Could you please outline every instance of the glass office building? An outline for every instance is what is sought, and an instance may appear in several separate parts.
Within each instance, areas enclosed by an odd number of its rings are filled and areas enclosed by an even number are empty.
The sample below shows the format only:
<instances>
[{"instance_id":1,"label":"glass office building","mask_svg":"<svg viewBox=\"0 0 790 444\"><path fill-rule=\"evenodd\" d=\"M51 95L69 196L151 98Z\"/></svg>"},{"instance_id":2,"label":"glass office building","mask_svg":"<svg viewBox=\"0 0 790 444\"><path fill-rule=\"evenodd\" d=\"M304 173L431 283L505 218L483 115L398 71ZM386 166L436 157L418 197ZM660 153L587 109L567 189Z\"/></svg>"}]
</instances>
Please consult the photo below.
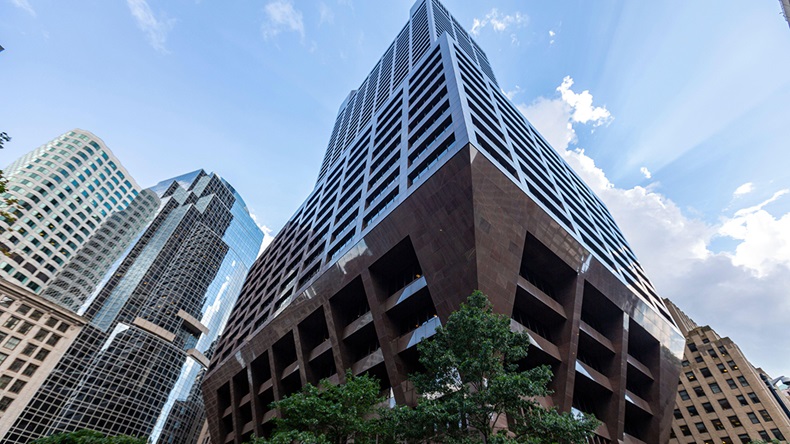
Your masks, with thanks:
<instances>
[{"instance_id":1,"label":"glass office building","mask_svg":"<svg viewBox=\"0 0 790 444\"><path fill-rule=\"evenodd\" d=\"M577 410L595 414L603 423L596 432L596 442L667 442L684 340L605 205L503 94L484 51L437 0L419 0L411 9L408 21L359 87L350 93L339 109L314 190L253 266L209 368L203 385L210 431L214 444L239 443L272 430L270 403L324 377L341 382L346 369L378 377L383 391L399 403L413 403L416 396L407 375L419 368L415 344L428 337L477 288L489 296L495 311L511 316L513 329L529 332L534 345L522 368L546 364L554 370L553 395L542 401L565 411Z\"/></svg>"},{"instance_id":2,"label":"glass office building","mask_svg":"<svg viewBox=\"0 0 790 444\"><path fill-rule=\"evenodd\" d=\"M74 257L87 240L115 213L125 210L140 192L140 188L103 141L88 131L74 129L28 153L7 166L3 171L8 182L5 197L17 199L17 203L11 211L17 219L13 223L0 217L0 248L8 254L0 263L0 277L35 293L40 294Z\"/></svg>"},{"instance_id":3,"label":"glass office building","mask_svg":"<svg viewBox=\"0 0 790 444\"><path fill-rule=\"evenodd\" d=\"M97 289L82 302L79 310L89 322L2 439L6 443L25 443L34 438L58 432L89 428L113 435L122 434L151 437L152 442L187 443L194 441L204 420L203 405L198 384L250 267L259 250L264 236L252 219L240 195L222 177L199 170L161 183L145 191L157 202L156 214L123 255L111 265Z\"/></svg>"}]
</instances>

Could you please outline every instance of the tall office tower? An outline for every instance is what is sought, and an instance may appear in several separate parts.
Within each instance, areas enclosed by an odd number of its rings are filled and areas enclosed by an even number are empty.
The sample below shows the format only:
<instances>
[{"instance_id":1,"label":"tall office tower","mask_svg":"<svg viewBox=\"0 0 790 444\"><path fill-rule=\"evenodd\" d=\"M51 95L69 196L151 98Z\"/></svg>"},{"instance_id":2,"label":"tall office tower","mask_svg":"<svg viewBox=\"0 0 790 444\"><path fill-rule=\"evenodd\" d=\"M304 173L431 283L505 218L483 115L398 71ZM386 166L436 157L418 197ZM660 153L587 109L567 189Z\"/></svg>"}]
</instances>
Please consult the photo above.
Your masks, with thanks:
<instances>
[{"instance_id":1,"label":"tall office tower","mask_svg":"<svg viewBox=\"0 0 790 444\"><path fill-rule=\"evenodd\" d=\"M545 401L564 411L575 409L595 414L604 423L597 431L597 442L667 442L684 340L603 203L599 200L501 92L486 55L437 0L419 0L410 11L409 20L364 81L341 105L314 190L252 268L202 385L213 443L238 443L271 430L270 403L326 376L340 382L346 369L376 376L398 404L414 401L408 374L419 368L415 344L429 336L476 288L489 295L495 311L511 316L514 329L529 332L534 345L522 367L549 364L554 371L553 396Z\"/></svg>"},{"instance_id":2,"label":"tall office tower","mask_svg":"<svg viewBox=\"0 0 790 444\"><path fill-rule=\"evenodd\" d=\"M114 212L124 211L141 189L118 160L99 138L87 131L75 129L26 154L4 169L4 175L8 180L6 197L16 198L18 202L14 210L17 220L10 224L0 216L0 248L11 255L0 263L0 277L40 294L56 275L69 263L80 248Z\"/></svg>"},{"instance_id":3,"label":"tall office tower","mask_svg":"<svg viewBox=\"0 0 790 444\"><path fill-rule=\"evenodd\" d=\"M782 14L788 23L789 25L790 23L790 0L779 0L781 4L782 10Z\"/></svg>"},{"instance_id":4,"label":"tall office tower","mask_svg":"<svg viewBox=\"0 0 790 444\"><path fill-rule=\"evenodd\" d=\"M150 222L158 209L160 201L157 195L149 190L143 190L132 201L127 208L113 213L102 222L95 231L77 251L74 256L52 280L41 293L43 297L82 315L87 308L86 302L105 276L112 265L130 245L133 241Z\"/></svg>"},{"instance_id":5,"label":"tall office tower","mask_svg":"<svg viewBox=\"0 0 790 444\"><path fill-rule=\"evenodd\" d=\"M263 235L250 216L240 195L219 176L199 170L161 183L146 191L155 194L159 204L157 214L121 259L112 265L99 288L85 303L84 315L88 323L7 432L0 429L2 443L25 443L33 438L58 432L89 428L113 435L122 434L151 437L151 442L172 443L189 443L195 440L204 420L203 407L199 394L200 377L235 302L250 266L257 255Z\"/></svg>"},{"instance_id":6,"label":"tall office tower","mask_svg":"<svg viewBox=\"0 0 790 444\"><path fill-rule=\"evenodd\" d=\"M722 338L709 326L699 326L668 299L666 304L687 339L679 382L669 444L697 443L716 444L750 443L759 440L770 442L773 438L784 442L790 435L790 403L773 387L771 378L763 371L752 366L735 343L727 337Z\"/></svg>"}]
</instances>

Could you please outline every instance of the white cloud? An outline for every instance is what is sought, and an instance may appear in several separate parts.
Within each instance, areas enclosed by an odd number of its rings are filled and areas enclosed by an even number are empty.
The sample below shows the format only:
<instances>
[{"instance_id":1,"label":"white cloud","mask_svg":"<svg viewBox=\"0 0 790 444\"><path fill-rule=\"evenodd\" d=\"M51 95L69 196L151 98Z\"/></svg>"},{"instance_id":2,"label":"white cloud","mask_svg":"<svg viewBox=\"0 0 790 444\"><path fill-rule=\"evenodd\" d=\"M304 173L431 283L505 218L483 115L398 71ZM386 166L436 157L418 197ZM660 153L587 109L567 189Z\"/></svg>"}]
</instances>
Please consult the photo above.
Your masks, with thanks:
<instances>
[{"instance_id":1,"label":"white cloud","mask_svg":"<svg viewBox=\"0 0 790 444\"><path fill-rule=\"evenodd\" d=\"M790 193L790 189L783 189L774 193L771 198L768 199L755 206L744 208L737 211L736 210L735 217L745 216L750 214L755 213L763 209L767 205L776 201L781 197L786 194Z\"/></svg>"},{"instance_id":2,"label":"white cloud","mask_svg":"<svg viewBox=\"0 0 790 444\"><path fill-rule=\"evenodd\" d=\"M640 171L646 179L650 179L652 178L652 174L647 167L644 166L640 168Z\"/></svg>"},{"instance_id":3,"label":"white cloud","mask_svg":"<svg viewBox=\"0 0 790 444\"><path fill-rule=\"evenodd\" d=\"M552 30L549 30L548 35L549 33L550 39L549 43L550 45L554 44L555 40L554 37L556 36L556 32Z\"/></svg>"},{"instance_id":4,"label":"white cloud","mask_svg":"<svg viewBox=\"0 0 790 444\"><path fill-rule=\"evenodd\" d=\"M580 93L576 93L570 89L574 82L570 76L566 76L563 80L561 84L556 90L561 93L562 100L568 104L573 110L572 117L573 121L584 124L591 122L595 127L610 123L613 118L608 110L604 107L597 107L592 105L593 97L588 90L583 91Z\"/></svg>"},{"instance_id":5,"label":"white cloud","mask_svg":"<svg viewBox=\"0 0 790 444\"><path fill-rule=\"evenodd\" d=\"M320 16L319 20L319 24L327 23L330 24L334 23L334 13L332 9L324 2L319 2L319 12Z\"/></svg>"},{"instance_id":6,"label":"white cloud","mask_svg":"<svg viewBox=\"0 0 790 444\"><path fill-rule=\"evenodd\" d=\"M528 16L519 12L510 15L506 14L501 14L496 8L492 8L483 18L474 18L471 33L477 36L484 27L490 26L495 32L503 32L512 26L518 27L525 26L528 22Z\"/></svg>"},{"instance_id":7,"label":"white cloud","mask_svg":"<svg viewBox=\"0 0 790 444\"><path fill-rule=\"evenodd\" d=\"M258 258L274 239L273 230L267 226L259 222L256 214L250 211L250 215L252 219L263 233L264 237L257 256Z\"/></svg>"},{"instance_id":8,"label":"white cloud","mask_svg":"<svg viewBox=\"0 0 790 444\"><path fill-rule=\"evenodd\" d=\"M736 189L733 194L733 197L736 197L745 195L751 193L755 188L753 183L752 182L748 182L743 184L737 188Z\"/></svg>"},{"instance_id":9,"label":"white cloud","mask_svg":"<svg viewBox=\"0 0 790 444\"><path fill-rule=\"evenodd\" d=\"M508 99L513 100L516 95L522 92L521 86L517 85L512 90L508 91L501 90L502 92Z\"/></svg>"},{"instance_id":10,"label":"white cloud","mask_svg":"<svg viewBox=\"0 0 790 444\"><path fill-rule=\"evenodd\" d=\"M146 35L147 39L154 49L163 54L169 53L165 45L168 33L175 24L175 19L170 19L163 17L160 19L156 17L148 4L146 0L127 0L127 4L138 26Z\"/></svg>"},{"instance_id":11,"label":"white cloud","mask_svg":"<svg viewBox=\"0 0 790 444\"><path fill-rule=\"evenodd\" d=\"M37 15L35 10L33 8L29 1L30 0L11 0L11 3L18 8L19 8L25 11L34 17Z\"/></svg>"},{"instance_id":12,"label":"white cloud","mask_svg":"<svg viewBox=\"0 0 790 444\"><path fill-rule=\"evenodd\" d=\"M263 24L261 29L264 37L267 40L276 36L284 31L298 32L303 40L305 36L305 30L302 12L295 8L290 0L274 0L265 5L264 10L266 16L266 20Z\"/></svg>"},{"instance_id":13,"label":"white cloud","mask_svg":"<svg viewBox=\"0 0 790 444\"><path fill-rule=\"evenodd\" d=\"M572 82L563 81L559 97L550 98L540 97L530 105L522 104L518 107L582 178L606 204L661 295L670 298L701 325L709 324L723 336L731 336L753 362L776 374L782 374L789 366L790 346L784 342L766 341L766 338L784 337L790 312L790 299L785 296L790 285L790 213L777 218L769 214L764 207L787 194L790 190L781 190L759 205L739 210L731 217L723 217L717 224L709 224L697 218L688 216L669 198L649 188L638 186L628 189L618 188L583 150L577 147L576 126L583 124L595 126L613 119L608 111L595 111L592 95L587 91L577 94L570 90ZM736 241L736 245L728 251L715 253L710 249L711 242L722 236Z\"/></svg>"},{"instance_id":14,"label":"white cloud","mask_svg":"<svg viewBox=\"0 0 790 444\"><path fill-rule=\"evenodd\" d=\"M596 127L610 123L614 119L605 107L592 106L593 97L587 89L579 94L570 89L574 82L570 76L566 76L556 91L560 92L560 98L549 99L542 97L538 98L530 105L522 104L518 105L519 109L540 131L557 150L567 149L569 145L577 143L577 135L573 123L591 124Z\"/></svg>"}]
</instances>

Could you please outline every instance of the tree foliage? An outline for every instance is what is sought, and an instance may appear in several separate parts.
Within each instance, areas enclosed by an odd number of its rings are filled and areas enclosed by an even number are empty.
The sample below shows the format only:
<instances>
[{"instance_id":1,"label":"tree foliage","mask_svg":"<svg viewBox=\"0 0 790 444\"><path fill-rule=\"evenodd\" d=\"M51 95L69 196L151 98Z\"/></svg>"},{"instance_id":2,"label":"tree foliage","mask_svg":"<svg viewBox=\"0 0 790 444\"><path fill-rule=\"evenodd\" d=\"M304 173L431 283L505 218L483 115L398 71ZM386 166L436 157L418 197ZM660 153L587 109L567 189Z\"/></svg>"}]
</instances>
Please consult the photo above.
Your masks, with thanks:
<instances>
[{"instance_id":1,"label":"tree foliage","mask_svg":"<svg viewBox=\"0 0 790 444\"><path fill-rule=\"evenodd\" d=\"M78 431L66 433L61 433L37 439L31 442L31 444L146 444L146 440L141 438L135 438L123 435L119 436L108 437L101 433L93 430L84 429Z\"/></svg>"},{"instance_id":2,"label":"tree foliage","mask_svg":"<svg viewBox=\"0 0 790 444\"><path fill-rule=\"evenodd\" d=\"M378 381L367 376L354 377L348 372L345 385L333 385L327 380L321 381L321 389L308 384L299 392L271 405L280 410L282 418L276 419L275 434L269 439L257 438L253 444L344 444L352 440L356 444L436 443L461 444L561 444L584 443L600 423L590 415L576 416L541 407L534 398L551 395L547 387L552 375L547 365L521 372L516 363L526 357L530 338L525 334L511 332L509 317L494 314L487 297L478 291L472 294L458 312L452 314L444 328L439 328L434 336L418 345L420 361L427 371L410 376L421 396L416 407L400 406L393 408L382 407Z\"/></svg>"},{"instance_id":3,"label":"tree foliage","mask_svg":"<svg viewBox=\"0 0 790 444\"><path fill-rule=\"evenodd\" d=\"M520 372L516 363L526 357L529 344L528 334L511 332L509 317L494 314L490 303L485 295L476 290L461 308L450 316L445 327L439 329L432 339L419 344L420 361L427 371L411 376L421 396L416 409L398 409L388 414L394 440L415 443L441 442L446 443L583 443L600 423L591 416L576 416L541 407L534 398L551 395L547 387L552 376L548 365Z\"/></svg>"},{"instance_id":4,"label":"tree foliage","mask_svg":"<svg viewBox=\"0 0 790 444\"><path fill-rule=\"evenodd\" d=\"M15 216L8 211L7 208L12 208L17 203L16 199L1 196L6 192L7 178L3 175L3 171L0 170L0 220L4 220L9 227L16 219ZM0 149L4 148L4 143L9 141L12 139L4 132L0 132Z\"/></svg>"},{"instance_id":5,"label":"tree foliage","mask_svg":"<svg viewBox=\"0 0 790 444\"><path fill-rule=\"evenodd\" d=\"M380 387L377 380L367 375L355 376L347 371L345 384L334 385L328 380L322 380L318 387L308 384L300 391L271 405L280 410L281 418L274 418L276 429L271 439L259 438L252 442L256 444L288 444L292 443L343 444L351 440L356 444L373 442L378 431L379 423L377 412L377 405L384 401L379 395Z\"/></svg>"}]
</instances>

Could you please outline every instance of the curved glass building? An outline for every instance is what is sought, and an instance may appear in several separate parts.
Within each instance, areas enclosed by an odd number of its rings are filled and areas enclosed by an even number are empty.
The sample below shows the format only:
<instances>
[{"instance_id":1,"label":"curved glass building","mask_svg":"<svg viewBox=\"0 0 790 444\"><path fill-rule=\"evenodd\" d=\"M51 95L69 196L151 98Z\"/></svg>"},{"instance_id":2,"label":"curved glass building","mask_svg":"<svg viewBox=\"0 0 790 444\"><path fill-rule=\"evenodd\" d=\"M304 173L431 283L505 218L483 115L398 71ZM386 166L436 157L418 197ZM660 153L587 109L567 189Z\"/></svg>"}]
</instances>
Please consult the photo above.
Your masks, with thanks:
<instances>
[{"instance_id":1,"label":"curved glass building","mask_svg":"<svg viewBox=\"0 0 790 444\"><path fill-rule=\"evenodd\" d=\"M0 248L9 254L0 262L0 277L40 294L74 257L78 251L114 213L125 210L139 193L139 186L101 139L87 131L76 129L62 135L19 158L3 170L8 183L5 197L18 199L14 212L17 220L11 223L0 216Z\"/></svg>"},{"instance_id":2,"label":"curved glass building","mask_svg":"<svg viewBox=\"0 0 790 444\"><path fill-rule=\"evenodd\" d=\"M255 259L264 236L252 219L240 195L221 177L200 170L162 182L146 191L159 204L156 214L123 255L111 265L97 289L82 301L78 310L89 322L1 441L5 443L21 443L58 432L88 428L112 435L122 434L150 437L152 442L175 443L194 442L205 417L199 383L241 288L248 270Z\"/></svg>"}]
</instances>

